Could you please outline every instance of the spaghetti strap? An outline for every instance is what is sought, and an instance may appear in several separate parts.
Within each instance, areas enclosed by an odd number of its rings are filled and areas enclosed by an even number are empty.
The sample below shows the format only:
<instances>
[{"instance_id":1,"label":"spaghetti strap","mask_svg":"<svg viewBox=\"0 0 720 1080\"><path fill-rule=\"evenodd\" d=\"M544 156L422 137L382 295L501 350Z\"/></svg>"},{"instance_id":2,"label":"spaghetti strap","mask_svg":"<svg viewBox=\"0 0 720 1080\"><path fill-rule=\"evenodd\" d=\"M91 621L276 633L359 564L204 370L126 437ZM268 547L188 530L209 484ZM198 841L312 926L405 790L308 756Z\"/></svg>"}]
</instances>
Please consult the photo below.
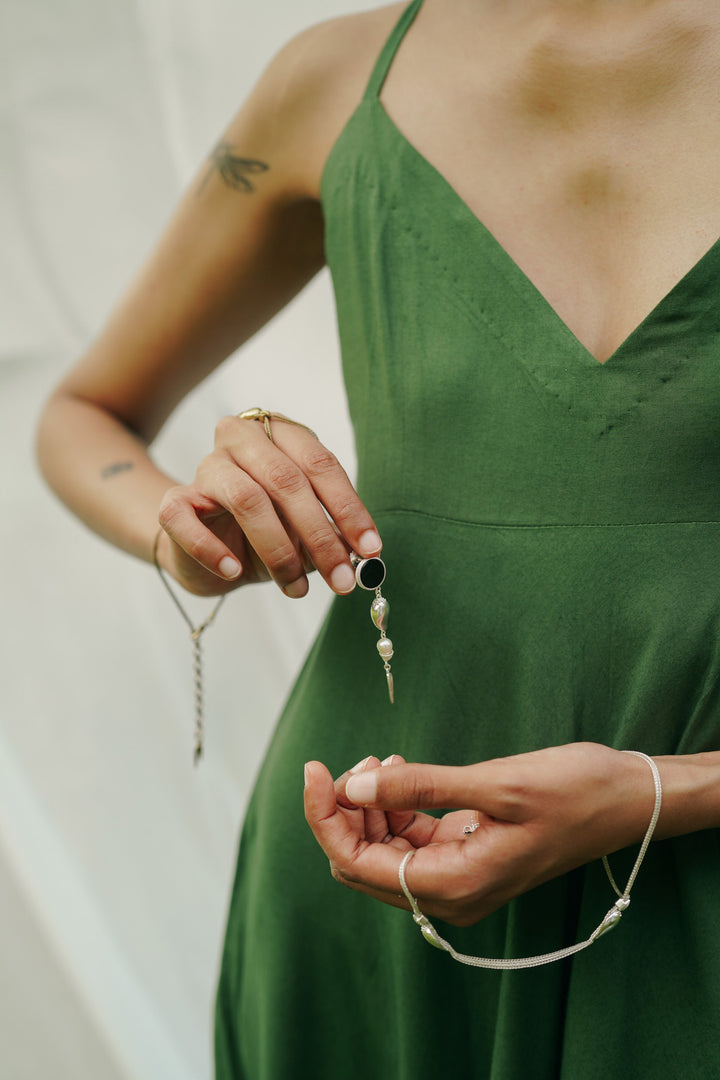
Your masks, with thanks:
<instances>
[{"instance_id":1,"label":"spaghetti strap","mask_svg":"<svg viewBox=\"0 0 720 1080\"><path fill-rule=\"evenodd\" d=\"M379 95L390 68L395 55L407 31L413 22L424 0L412 0L403 12L386 42L379 56L372 73L365 92L364 99L375 98Z\"/></svg>"}]
</instances>

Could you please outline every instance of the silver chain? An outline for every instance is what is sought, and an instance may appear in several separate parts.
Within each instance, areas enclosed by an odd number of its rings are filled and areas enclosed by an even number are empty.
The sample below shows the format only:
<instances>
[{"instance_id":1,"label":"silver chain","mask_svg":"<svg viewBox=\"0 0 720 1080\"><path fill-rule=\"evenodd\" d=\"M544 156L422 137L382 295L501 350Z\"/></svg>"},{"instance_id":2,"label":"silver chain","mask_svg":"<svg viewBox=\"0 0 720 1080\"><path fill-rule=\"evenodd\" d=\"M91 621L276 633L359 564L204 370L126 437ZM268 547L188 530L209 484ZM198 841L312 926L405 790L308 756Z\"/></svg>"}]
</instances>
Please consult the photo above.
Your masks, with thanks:
<instances>
[{"instance_id":1,"label":"silver chain","mask_svg":"<svg viewBox=\"0 0 720 1080\"><path fill-rule=\"evenodd\" d=\"M197 765L203 754L204 736L204 686L201 636L214 620L227 595L221 596L206 619L196 627L173 590L158 560L158 547L160 532L157 533L153 547L153 561L162 582L176 607L189 628L193 653L192 657L194 693L194 743L193 762Z\"/></svg>"},{"instance_id":2,"label":"silver chain","mask_svg":"<svg viewBox=\"0 0 720 1080\"><path fill-rule=\"evenodd\" d=\"M510 970L536 967L564 959L589 947L601 936L616 926L630 902L630 893L656 827L662 804L662 788L658 768L653 759L639 751L628 750L623 752L637 756L646 761L652 771L655 791L655 801L652 817L624 892L620 891L611 872L607 856L602 859L610 883L619 898L587 940L552 952L524 958L485 958L460 953L445 939L439 934L431 922L421 911L416 900L408 888L405 875L406 868L415 851L408 851L401 862L398 873L401 887L411 906L414 920L418 925L426 941L435 947L446 951L457 961L466 965L481 968L499 970Z\"/></svg>"}]
</instances>

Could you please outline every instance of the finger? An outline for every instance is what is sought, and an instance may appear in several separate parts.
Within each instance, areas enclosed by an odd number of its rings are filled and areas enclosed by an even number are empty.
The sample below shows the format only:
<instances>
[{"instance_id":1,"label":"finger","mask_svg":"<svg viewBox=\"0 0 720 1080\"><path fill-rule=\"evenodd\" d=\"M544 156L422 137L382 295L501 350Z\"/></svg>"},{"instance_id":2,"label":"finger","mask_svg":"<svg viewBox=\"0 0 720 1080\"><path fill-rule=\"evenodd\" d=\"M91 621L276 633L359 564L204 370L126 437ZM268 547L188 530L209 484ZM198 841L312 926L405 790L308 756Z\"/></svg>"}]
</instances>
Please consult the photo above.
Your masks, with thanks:
<instances>
[{"instance_id":1,"label":"finger","mask_svg":"<svg viewBox=\"0 0 720 1080\"><path fill-rule=\"evenodd\" d=\"M339 776L334 782L335 794L337 802L341 805L349 809L356 809L357 805L350 800L346 794L346 784L350 777L359 773L369 768L371 769L381 766L380 760L372 755L369 755Z\"/></svg>"},{"instance_id":2,"label":"finger","mask_svg":"<svg viewBox=\"0 0 720 1080\"><path fill-rule=\"evenodd\" d=\"M390 832L386 815L383 810L369 809L362 811L364 818L363 838L370 842L383 842L389 837ZM345 793L345 785L348 778L369 768L371 769L380 766L379 758L369 756L359 762L335 781L335 793L337 802L342 806L348 809L356 810L357 808L347 797Z\"/></svg>"},{"instance_id":3,"label":"finger","mask_svg":"<svg viewBox=\"0 0 720 1080\"><path fill-rule=\"evenodd\" d=\"M399 811L391 811L386 814L387 818L389 830L393 835L400 836L406 835L406 831L414 824L415 814L413 810L403 810ZM390 755L381 763L383 767L394 765L405 764L405 758L398 754Z\"/></svg>"},{"instance_id":4,"label":"finger","mask_svg":"<svg viewBox=\"0 0 720 1080\"><path fill-rule=\"evenodd\" d=\"M382 809L364 809L365 821L365 839L371 843L377 842L381 843L386 842L392 838L392 832L387 815ZM360 772L383 765L377 758L371 758L365 762L363 769L356 771Z\"/></svg>"},{"instance_id":5,"label":"finger","mask_svg":"<svg viewBox=\"0 0 720 1080\"><path fill-rule=\"evenodd\" d=\"M506 761L487 762L476 765L455 767L420 764L395 765L369 771L349 779L346 789L347 796L357 805L381 807L386 810L433 808L475 808L494 816L504 816L508 811L508 773Z\"/></svg>"},{"instance_id":6,"label":"finger","mask_svg":"<svg viewBox=\"0 0 720 1080\"><path fill-rule=\"evenodd\" d=\"M438 819L432 816L411 811L384 812L380 810L364 809L366 827L365 838L372 842L388 842L394 837L398 837L414 846L418 846L430 843L438 823ZM357 805L347 796L346 789L349 779L365 771L394 764L404 763L404 759L399 755L391 755L382 762L372 755L363 759L335 780L335 796L338 804L348 809L356 809Z\"/></svg>"},{"instance_id":7,"label":"finger","mask_svg":"<svg viewBox=\"0 0 720 1080\"><path fill-rule=\"evenodd\" d=\"M430 842L438 822L436 818L410 810L383 812L383 820L372 820L373 827L367 833L367 840L383 840L392 836L401 837L416 847ZM351 777L380 766L384 768L393 765L405 764L405 760L401 755L391 754L381 762L372 756L366 757L335 780L335 790L337 801L348 809L358 806L347 796L346 787ZM369 814L377 811L366 809L366 822ZM385 832L380 832L384 825Z\"/></svg>"},{"instance_id":8,"label":"finger","mask_svg":"<svg viewBox=\"0 0 720 1080\"><path fill-rule=\"evenodd\" d=\"M237 579L243 571L243 566L234 552L203 523L198 514L218 509L217 504L206 499L197 492L191 493L189 488L175 487L168 490L163 498L159 511L158 521L164 533L190 557L207 570L225 580L231 581ZM158 557L161 565L166 564L159 546ZM164 543L160 534L160 546Z\"/></svg>"},{"instance_id":9,"label":"finger","mask_svg":"<svg viewBox=\"0 0 720 1080\"><path fill-rule=\"evenodd\" d=\"M307 588L304 563L308 557L336 593L345 594L354 590L355 578L347 547L328 518L311 485L299 466L274 443L269 440L261 426L253 422L230 418L218 425L218 441L225 444L203 463L197 477L202 486L233 514L273 579L291 595L301 589L303 595ZM239 426L239 432L230 443L224 425L229 423ZM294 545L290 539L290 531L298 538ZM307 432L305 438L315 440Z\"/></svg>"},{"instance_id":10,"label":"finger","mask_svg":"<svg viewBox=\"0 0 720 1080\"><path fill-rule=\"evenodd\" d=\"M288 596L299 597L306 594L308 587L299 541L278 512L268 492L225 451L217 451L198 468L197 485L232 516L271 577Z\"/></svg>"},{"instance_id":11,"label":"finger","mask_svg":"<svg viewBox=\"0 0 720 1080\"><path fill-rule=\"evenodd\" d=\"M335 787L331 774L321 762L311 761L305 765L304 805L306 818L318 842L331 861L336 857L344 861L351 858L359 845L363 843L364 813L360 808L350 811L339 806L335 796Z\"/></svg>"},{"instance_id":12,"label":"finger","mask_svg":"<svg viewBox=\"0 0 720 1080\"><path fill-rule=\"evenodd\" d=\"M375 554L381 549L381 543L373 522L335 456L307 431L277 420L273 425L273 443L268 439L260 425L247 421L238 421L242 426L238 440L226 446L239 466L257 482L297 532L313 564L336 593L345 595L355 588L355 574L348 555L350 547L362 555ZM251 541L255 547L257 538L253 535Z\"/></svg>"},{"instance_id":13,"label":"finger","mask_svg":"<svg viewBox=\"0 0 720 1080\"><path fill-rule=\"evenodd\" d=\"M400 813L386 813L391 833L397 838L409 844L413 847L421 847L433 842L438 823L438 819L430 815L414 811L404 811ZM404 823L398 825L398 819ZM390 819L394 819L392 825Z\"/></svg>"},{"instance_id":14,"label":"finger","mask_svg":"<svg viewBox=\"0 0 720 1080\"><path fill-rule=\"evenodd\" d=\"M405 838L393 837L386 843L369 843L360 839L358 828L350 819L360 811L348 811L338 807L331 775L320 762L310 762L306 767L306 784L305 797L306 815L315 835L329 859L333 877L340 883L393 906L406 907L399 884L399 868L403 855L413 848ZM413 876L406 875L409 887L428 913L462 925L468 921L462 906L470 894L473 898L473 912L477 910L478 872L483 867L492 897L494 859L487 865L478 844L468 844L464 838L417 848L412 861ZM490 898L488 912L503 902ZM503 829L515 828L507 825L498 826Z\"/></svg>"},{"instance_id":15,"label":"finger","mask_svg":"<svg viewBox=\"0 0 720 1080\"><path fill-rule=\"evenodd\" d=\"M459 878L457 885L445 874L441 880L438 874L434 874L434 880L449 893L452 889L453 899L448 899L430 892L427 886L426 872L418 873L415 864L420 852L415 852L405 869L405 879L410 892L423 914L459 926L469 926L488 915L506 902L508 898L491 892L487 896L471 895L470 902L466 883ZM410 904L401 890L399 868L403 858L411 848L396 849L395 872L391 887L383 888L367 884L362 878L346 876L335 867L332 872L336 881L355 891L391 906L411 911ZM432 849L422 849L424 853Z\"/></svg>"},{"instance_id":16,"label":"finger","mask_svg":"<svg viewBox=\"0 0 720 1080\"><path fill-rule=\"evenodd\" d=\"M304 806L306 818L312 829L331 819L337 814L338 805L335 793L335 785L331 775L323 763L316 761L309 761L304 768Z\"/></svg>"},{"instance_id":17,"label":"finger","mask_svg":"<svg viewBox=\"0 0 720 1080\"><path fill-rule=\"evenodd\" d=\"M351 549L363 557L378 555L382 548L382 543L373 520L336 457L318 440L302 429L280 422L272 423L273 438L276 444L298 464L333 522Z\"/></svg>"},{"instance_id":18,"label":"finger","mask_svg":"<svg viewBox=\"0 0 720 1080\"><path fill-rule=\"evenodd\" d=\"M395 896L401 891L399 883L399 868L402 857L413 846L399 837L388 843L358 844L351 849L348 845L337 845L329 856L334 878L351 887ZM466 894L468 879L467 845L461 840L439 844L432 844L415 850L412 862L413 878L412 892L419 897L447 904ZM477 877L477 866L473 875Z\"/></svg>"}]
</instances>

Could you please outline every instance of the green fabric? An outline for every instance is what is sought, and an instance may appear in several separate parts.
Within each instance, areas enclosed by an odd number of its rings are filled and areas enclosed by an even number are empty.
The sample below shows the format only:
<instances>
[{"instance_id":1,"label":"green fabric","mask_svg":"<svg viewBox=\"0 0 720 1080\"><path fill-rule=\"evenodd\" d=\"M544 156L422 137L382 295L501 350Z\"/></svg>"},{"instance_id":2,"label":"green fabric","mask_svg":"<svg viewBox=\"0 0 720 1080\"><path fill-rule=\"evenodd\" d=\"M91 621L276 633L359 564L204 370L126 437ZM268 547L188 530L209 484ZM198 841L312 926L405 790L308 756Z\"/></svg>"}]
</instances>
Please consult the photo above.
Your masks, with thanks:
<instances>
[{"instance_id":1,"label":"green fabric","mask_svg":"<svg viewBox=\"0 0 720 1080\"><path fill-rule=\"evenodd\" d=\"M302 765L318 757L337 773L371 753L454 765L586 738L653 754L717 749L720 726L718 620L720 517L720 308L716 299L719 241L605 363L598 365L439 173L401 136L376 97L393 55L418 6L417 1L406 12L379 60L367 93L333 150L322 182L328 257L336 292L344 369L359 458L359 490L384 536L397 702L389 706L366 593L336 599L280 721L247 813L229 919L217 1007L217 1080L437 1080L440 1076L488 1080L592 1080L720 1077L720 834L715 830L651 846L621 927L575 959L536 970L499 973L464 968L425 944L409 916L337 886L301 815ZM552 950L588 936L613 900L601 867L596 864L530 892L472 929L442 928L457 947L468 954L521 956ZM618 879L630 872L634 849L612 860Z\"/></svg>"}]
</instances>

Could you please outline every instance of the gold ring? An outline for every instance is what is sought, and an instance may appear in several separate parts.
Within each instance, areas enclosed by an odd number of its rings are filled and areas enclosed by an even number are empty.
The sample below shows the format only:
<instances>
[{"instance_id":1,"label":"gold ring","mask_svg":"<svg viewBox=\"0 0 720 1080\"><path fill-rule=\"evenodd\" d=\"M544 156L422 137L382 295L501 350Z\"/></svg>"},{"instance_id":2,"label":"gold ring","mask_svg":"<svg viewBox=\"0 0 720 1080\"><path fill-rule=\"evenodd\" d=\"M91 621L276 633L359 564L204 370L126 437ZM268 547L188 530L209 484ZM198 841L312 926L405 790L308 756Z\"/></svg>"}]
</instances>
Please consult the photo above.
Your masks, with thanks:
<instances>
[{"instance_id":1,"label":"gold ring","mask_svg":"<svg viewBox=\"0 0 720 1080\"><path fill-rule=\"evenodd\" d=\"M254 420L262 422L267 436L270 441L274 442L270 425L270 420L278 420L302 428L307 431L316 439L318 439L317 434L305 424L294 420L281 413L265 410L259 407L255 407L236 414L238 418L244 420Z\"/></svg>"}]
</instances>

